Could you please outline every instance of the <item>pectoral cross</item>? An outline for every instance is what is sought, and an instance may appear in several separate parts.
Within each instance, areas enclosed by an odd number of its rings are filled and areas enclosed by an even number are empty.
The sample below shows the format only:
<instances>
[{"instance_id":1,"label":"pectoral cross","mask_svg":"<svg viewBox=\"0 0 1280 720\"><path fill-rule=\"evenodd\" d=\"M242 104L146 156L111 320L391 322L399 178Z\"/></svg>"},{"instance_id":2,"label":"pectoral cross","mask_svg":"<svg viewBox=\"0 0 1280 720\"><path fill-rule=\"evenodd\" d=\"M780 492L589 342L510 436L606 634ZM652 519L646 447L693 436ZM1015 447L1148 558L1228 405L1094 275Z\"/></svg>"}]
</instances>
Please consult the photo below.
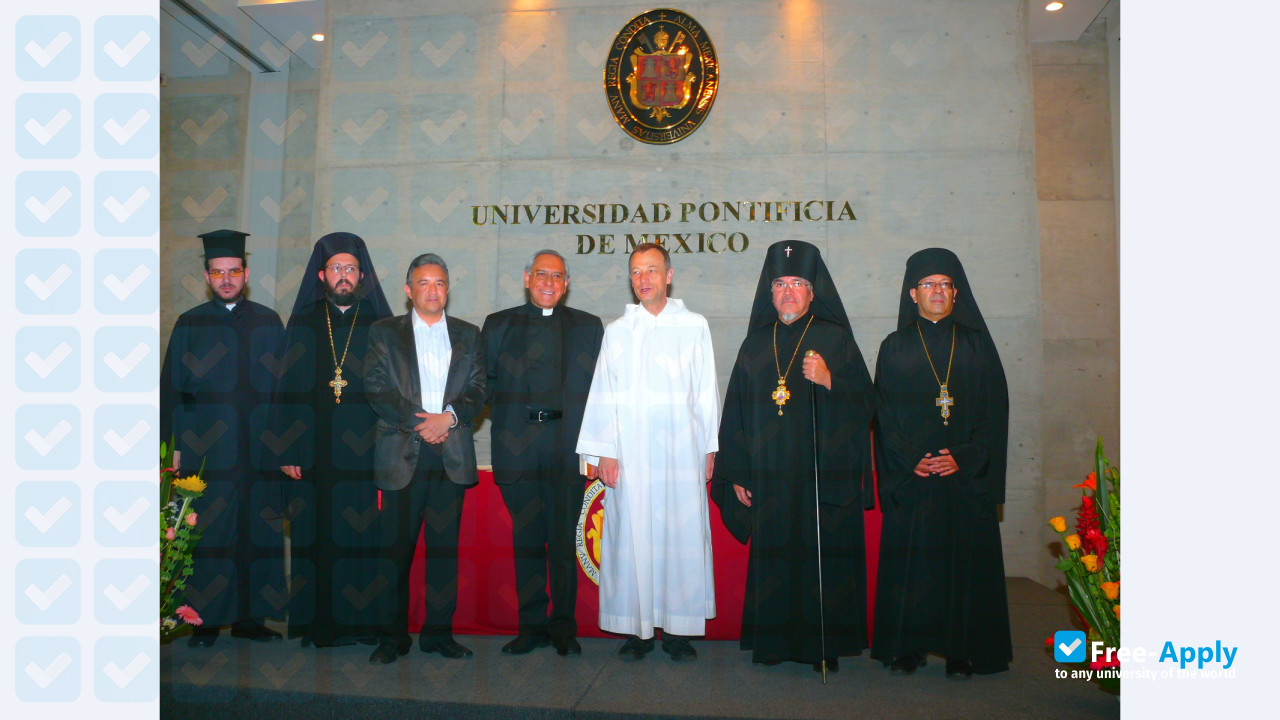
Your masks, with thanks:
<instances>
[{"instance_id":1,"label":"pectoral cross","mask_svg":"<svg viewBox=\"0 0 1280 720\"><path fill-rule=\"evenodd\" d=\"M340 367L335 370L335 379L327 384L334 388L335 402L339 405L341 401L342 389L350 383L342 378L342 371Z\"/></svg>"},{"instance_id":2,"label":"pectoral cross","mask_svg":"<svg viewBox=\"0 0 1280 720\"><path fill-rule=\"evenodd\" d=\"M941 386L941 392L939 397L935 399L935 405L941 407L941 416L944 420L944 425L948 425L948 419L950 415L950 406L955 403L954 399L948 394L948 390L945 384Z\"/></svg>"}]
</instances>

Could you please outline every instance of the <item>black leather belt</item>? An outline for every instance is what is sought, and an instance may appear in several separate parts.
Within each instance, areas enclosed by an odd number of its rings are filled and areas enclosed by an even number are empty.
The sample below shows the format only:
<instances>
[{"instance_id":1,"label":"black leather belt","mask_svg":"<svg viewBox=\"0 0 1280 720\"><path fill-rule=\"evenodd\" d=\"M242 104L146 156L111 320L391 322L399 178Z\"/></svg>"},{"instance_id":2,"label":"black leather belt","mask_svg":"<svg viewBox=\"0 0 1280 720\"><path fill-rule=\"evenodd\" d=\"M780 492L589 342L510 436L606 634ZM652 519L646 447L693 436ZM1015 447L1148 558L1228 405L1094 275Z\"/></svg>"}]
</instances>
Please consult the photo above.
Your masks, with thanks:
<instances>
[{"instance_id":1,"label":"black leather belt","mask_svg":"<svg viewBox=\"0 0 1280 720\"><path fill-rule=\"evenodd\" d=\"M530 410L527 417L529 422L536 423L547 422L557 420L563 417L563 412L558 410Z\"/></svg>"}]
</instances>

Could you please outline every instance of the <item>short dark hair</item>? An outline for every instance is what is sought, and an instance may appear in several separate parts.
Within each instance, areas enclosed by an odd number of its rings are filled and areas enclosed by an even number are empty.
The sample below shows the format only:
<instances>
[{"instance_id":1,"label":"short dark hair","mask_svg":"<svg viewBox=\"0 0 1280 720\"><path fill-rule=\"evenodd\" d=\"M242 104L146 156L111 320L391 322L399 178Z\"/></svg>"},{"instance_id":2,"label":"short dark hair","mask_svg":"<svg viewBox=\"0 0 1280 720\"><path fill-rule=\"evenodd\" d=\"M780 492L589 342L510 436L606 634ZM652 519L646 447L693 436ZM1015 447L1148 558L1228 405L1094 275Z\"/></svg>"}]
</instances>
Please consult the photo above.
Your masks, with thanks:
<instances>
[{"instance_id":1,"label":"short dark hair","mask_svg":"<svg viewBox=\"0 0 1280 720\"><path fill-rule=\"evenodd\" d=\"M664 269L671 269L670 252L661 244L650 242L646 242L637 245L633 250L631 254L633 256L638 253L652 250L656 250L660 252L664 259Z\"/></svg>"},{"instance_id":2,"label":"short dark hair","mask_svg":"<svg viewBox=\"0 0 1280 720\"><path fill-rule=\"evenodd\" d=\"M420 267L427 265L438 265L444 272L447 284L449 281L449 273L447 264L439 255L427 252L419 255L412 260L406 272L405 281L405 285L411 285L413 272Z\"/></svg>"}]
</instances>

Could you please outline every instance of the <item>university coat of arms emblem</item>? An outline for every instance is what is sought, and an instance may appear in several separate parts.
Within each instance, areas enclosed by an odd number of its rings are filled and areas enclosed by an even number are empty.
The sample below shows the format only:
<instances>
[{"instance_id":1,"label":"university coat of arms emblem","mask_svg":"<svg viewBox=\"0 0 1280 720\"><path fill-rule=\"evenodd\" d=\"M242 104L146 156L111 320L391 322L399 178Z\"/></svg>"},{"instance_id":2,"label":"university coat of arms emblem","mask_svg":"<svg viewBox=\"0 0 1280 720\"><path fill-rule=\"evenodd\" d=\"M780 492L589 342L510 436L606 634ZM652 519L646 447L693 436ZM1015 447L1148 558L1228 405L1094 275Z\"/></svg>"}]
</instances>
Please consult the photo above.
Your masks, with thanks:
<instances>
[{"instance_id":1,"label":"university coat of arms emblem","mask_svg":"<svg viewBox=\"0 0 1280 720\"><path fill-rule=\"evenodd\" d=\"M719 82L719 68L713 45L701 25L684 13L669 9L647 11L629 21L615 39L605 66L604 77L605 91L612 114L623 130L636 139L651 144L669 144L684 138L698 128L712 108Z\"/></svg>"}]
</instances>

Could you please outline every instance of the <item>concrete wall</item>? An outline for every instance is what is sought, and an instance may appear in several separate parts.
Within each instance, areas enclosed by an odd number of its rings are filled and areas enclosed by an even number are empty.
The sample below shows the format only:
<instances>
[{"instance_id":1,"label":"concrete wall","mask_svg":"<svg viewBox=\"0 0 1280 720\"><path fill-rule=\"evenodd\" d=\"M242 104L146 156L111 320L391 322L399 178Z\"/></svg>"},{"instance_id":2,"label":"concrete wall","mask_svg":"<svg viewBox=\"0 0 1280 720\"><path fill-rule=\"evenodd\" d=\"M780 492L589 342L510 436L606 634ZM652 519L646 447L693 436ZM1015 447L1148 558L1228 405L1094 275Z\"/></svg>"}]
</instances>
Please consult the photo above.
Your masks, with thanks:
<instances>
[{"instance_id":1,"label":"concrete wall","mask_svg":"<svg viewBox=\"0 0 1280 720\"><path fill-rule=\"evenodd\" d=\"M1119 463L1119 292L1117 226L1112 152L1111 99L1106 18L1098 18L1077 42L1036 44L1033 49L1037 171L1037 188L1039 201L1043 344L1043 459L1045 517L1067 514L1079 503L1079 490L1070 488L1091 471L1094 446L1100 436L1113 463ZM1040 532L1045 544L1058 540L1057 534L1046 528Z\"/></svg>"},{"instance_id":2,"label":"concrete wall","mask_svg":"<svg viewBox=\"0 0 1280 720\"><path fill-rule=\"evenodd\" d=\"M1031 56L1024 3L1018 0L921 0L684 2L679 6L708 29L722 64L720 92L709 118L691 137L670 146L641 145L621 132L609 115L600 80L608 44L626 22L650 6L570 2L516 3L473 1L328 0L328 36L317 71L291 63L285 81L228 68L226 75L172 80L163 97L170 128L164 140L166 308L160 323L166 334L176 314L202 299L194 233L229 225L251 229L252 298L287 312L312 241L329 230L349 230L367 238L392 305L402 308L399 276L410 257L429 249L443 254L454 272L449 312L479 324L487 313L522 301L520 270L532 250L550 246L568 255L573 278L569 301L612 320L630 300L624 253L576 255L575 232L739 231L750 237L746 252L676 254L674 294L711 321L723 387L740 341L764 250L776 239L805 239L822 247L871 369L880 340L893 329L904 259L918 248L942 244L959 252L1000 348L1012 390L1010 478L1003 527L1008 573L1047 580L1052 573L1041 530L1045 510L1041 466L1046 429L1041 297ZM693 222L579 231L566 226L474 226L471 204L616 202L629 203L811 199L848 200L858 218L852 222ZM226 106L228 138L218 151L193 147L181 124L203 121ZM236 189L216 212L198 221L182 207L183 198L207 199L215 179Z\"/></svg>"}]
</instances>

